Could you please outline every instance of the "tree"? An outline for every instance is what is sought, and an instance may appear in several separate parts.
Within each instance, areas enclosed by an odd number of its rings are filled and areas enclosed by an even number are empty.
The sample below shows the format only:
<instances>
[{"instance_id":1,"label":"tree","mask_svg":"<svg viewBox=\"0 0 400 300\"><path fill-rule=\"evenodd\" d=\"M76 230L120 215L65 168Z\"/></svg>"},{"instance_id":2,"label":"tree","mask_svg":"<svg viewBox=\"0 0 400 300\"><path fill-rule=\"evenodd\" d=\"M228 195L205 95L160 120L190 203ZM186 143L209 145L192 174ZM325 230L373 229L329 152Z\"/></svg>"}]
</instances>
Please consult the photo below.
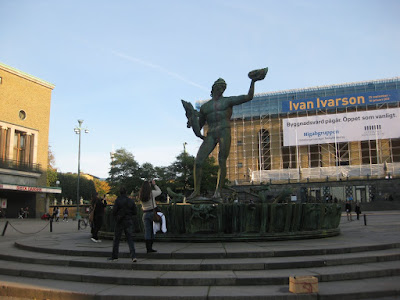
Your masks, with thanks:
<instances>
[{"instance_id":1,"label":"tree","mask_svg":"<svg viewBox=\"0 0 400 300\"><path fill-rule=\"evenodd\" d=\"M48 149L48 156L47 175L47 186L52 186L52 187L56 186L57 178L57 169L55 166L55 159L54 155L51 150L51 146L49 144Z\"/></svg>"},{"instance_id":2,"label":"tree","mask_svg":"<svg viewBox=\"0 0 400 300\"><path fill-rule=\"evenodd\" d=\"M94 178L93 181L95 186L96 192L100 195L104 195L109 193L111 188L110 187L110 186L106 181L97 179L98 178Z\"/></svg>"},{"instance_id":3,"label":"tree","mask_svg":"<svg viewBox=\"0 0 400 300\"><path fill-rule=\"evenodd\" d=\"M194 156L191 156L184 151L176 157L176 161L170 165L170 169L175 175L174 181L174 185L169 185L173 190L186 194L194 189L194 178L193 174L194 160L195 162ZM212 157L208 157L205 162L203 166L203 173L201 186L201 190L204 194L204 192L210 191L215 189L218 171L218 167L215 163L215 159Z\"/></svg>"},{"instance_id":4,"label":"tree","mask_svg":"<svg viewBox=\"0 0 400 300\"><path fill-rule=\"evenodd\" d=\"M77 174L65 173L58 173L58 177L60 181L60 185L62 189L61 197L68 199L72 199L76 204L77 196ZM94 195L95 195L96 191L95 185L93 181L88 179L84 177L80 177L80 195L83 199L87 200L91 200Z\"/></svg>"},{"instance_id":5,"label":"tree","mask_svg":"<svg viewBox=\"0 0 400 300\"><path fill-rule=\"evenodd\" d=\"M124 186L129 194L133 191L136 192L140 189L142 182L139 163L135 160L133 154L122 148L114 152L114 157L111 163L111 167L107 181L111 187L111 193L118 194L120 187Z\"/></svg>"}]
</instances>

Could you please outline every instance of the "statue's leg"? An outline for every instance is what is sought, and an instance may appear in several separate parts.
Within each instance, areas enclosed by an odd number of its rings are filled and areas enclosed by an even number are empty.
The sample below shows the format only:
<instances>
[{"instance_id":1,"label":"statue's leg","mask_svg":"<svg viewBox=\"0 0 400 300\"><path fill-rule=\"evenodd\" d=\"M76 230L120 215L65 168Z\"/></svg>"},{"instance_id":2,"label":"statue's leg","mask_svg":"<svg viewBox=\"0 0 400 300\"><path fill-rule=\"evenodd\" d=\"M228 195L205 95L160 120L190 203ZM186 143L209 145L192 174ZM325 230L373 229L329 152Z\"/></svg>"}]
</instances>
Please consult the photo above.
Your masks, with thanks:
<instances>
[{"instance_id":1,"label":"statue's leg","mask_svg":"<svg viewBox=\"0 0 400 300\"><path fill-rule=\"evenodd\" d=\"M191 199L196 197L200 195L200 189L203 170L203 165L206 159L211 152L212 152L216 145L216 140L210 136L207 136L200 147L195 160L194 167L194 190L192 194L187 199Z\"/></svg>"},{"instance_id":2,"label":"statue's leg","mask_svg":"<svg viewBox=\"0 0 400 300\"><path fill-rule=\"evenodd\" d=\"M219 152L218 159L219 167L217 183L215 192L213 197L216 198L220 198L220 191L222 187L224 184L227 172L226 162L230 152L231 141L230 128L228 128L224 130L223 134L220 139L219 144Z\"/></svg>"}]
</instances>

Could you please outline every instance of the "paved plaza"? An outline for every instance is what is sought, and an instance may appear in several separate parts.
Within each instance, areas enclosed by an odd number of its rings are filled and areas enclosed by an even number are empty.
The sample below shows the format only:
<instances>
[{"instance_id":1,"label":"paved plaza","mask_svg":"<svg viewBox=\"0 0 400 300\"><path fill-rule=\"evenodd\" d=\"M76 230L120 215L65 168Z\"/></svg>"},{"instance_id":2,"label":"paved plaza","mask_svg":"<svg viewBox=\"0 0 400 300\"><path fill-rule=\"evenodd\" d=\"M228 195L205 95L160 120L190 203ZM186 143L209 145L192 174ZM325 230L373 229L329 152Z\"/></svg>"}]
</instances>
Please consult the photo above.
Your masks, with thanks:
<instances>
[{"instance_id":1,"label":"paved plaza","mask_svg":"<svg viewBox=\"0 0 400 300\"><path fill-rule=\"evenodd\" d=\"M366 299L396 299L400 294L400 211L378 211L366 213L366 226L363 217L359 220L347 221L346 216L342 215L339 236L321 239L264 242L194 243L155 242L156 255L146 255L144 242L136 243L138 263L133 266L128 257L128 248L125 242L121 242L119 262L114 263L106 262L111 253L112 241L104 240L100 243L93 243L90 239L90 229L78 230L77 221L52 223L52 233L49 222L36 219L0 219L0 229L3 233L6 221L10 221L4 234L0 238L0 250L2 262L0 280L4 299L18 298L80 299L277 299ZM296 295L288 292L287 278L290 274L299 276L313 274L320 278L319 293ZM374 262L371 257L379 257Z\"/></svg>"}]
</instances>

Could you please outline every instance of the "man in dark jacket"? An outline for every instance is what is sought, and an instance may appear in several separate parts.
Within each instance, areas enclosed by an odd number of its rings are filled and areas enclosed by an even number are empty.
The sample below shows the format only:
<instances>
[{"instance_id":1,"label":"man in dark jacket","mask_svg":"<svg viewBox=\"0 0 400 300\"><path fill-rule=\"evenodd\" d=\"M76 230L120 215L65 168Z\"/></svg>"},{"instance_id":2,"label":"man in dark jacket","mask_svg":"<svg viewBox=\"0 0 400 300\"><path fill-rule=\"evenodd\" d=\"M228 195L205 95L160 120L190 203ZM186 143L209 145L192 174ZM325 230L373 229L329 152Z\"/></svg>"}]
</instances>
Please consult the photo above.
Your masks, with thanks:
<instances>
[{"instance_id":1,"label":"man in dark jacket","mask_svg":"<svg viewBox=\"0 0 400 300\"><path fill-rule=\"evenodd\" d=\"M120 190L120 196L116 200L113 207L113 214L115 222L115 226L114 235L112 255L108 260L112 261L118 259L120 239L123 231L124 231L130 251L132 262L137 262L134 244L132 236L133 228L133 222L132 220L133 216L137 214L137 208L135 203L133 199L126 196L126 190L123 186Z\"/></svg>"},{"instance_id":2,"label":"man in dark jacket","mask_svg":"<svg viewBox=\"0 0 400 300\"><path fill-rule=\"evenodd\" d=\"M102 241L98 239L98 233L101 227L102 227L104 215L104 210L107 205L107 203L105 199L103 200L99 198L97 193L96 193L93 199L91 204L91 208L94 209L94 215L91 233L92 233L92 238L90 239L94 242L100 242Z\"/></svg>"}]
</instances>

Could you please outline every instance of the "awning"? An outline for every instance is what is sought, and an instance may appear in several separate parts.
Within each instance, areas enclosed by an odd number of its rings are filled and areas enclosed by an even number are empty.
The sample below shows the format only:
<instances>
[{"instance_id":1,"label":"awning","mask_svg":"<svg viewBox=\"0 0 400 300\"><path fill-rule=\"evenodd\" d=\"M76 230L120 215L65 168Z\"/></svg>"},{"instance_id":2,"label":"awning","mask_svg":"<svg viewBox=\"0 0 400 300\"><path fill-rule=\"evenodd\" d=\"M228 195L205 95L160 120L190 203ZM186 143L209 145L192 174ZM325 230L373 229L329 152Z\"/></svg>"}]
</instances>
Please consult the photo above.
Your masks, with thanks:
<instances>
[{"instance_id":1,"label":"awning","mask_svg":"<svg viewBox=\"0 0 400 300\"><path fill-rule=\"evenodd\" d=\"M60 194L62 193L62 189L58 187L40 187L28 186L9 184L0 184L0 190L10 190L27 192L40 193L45 193Z\"/></svg>"}]
</instances>

